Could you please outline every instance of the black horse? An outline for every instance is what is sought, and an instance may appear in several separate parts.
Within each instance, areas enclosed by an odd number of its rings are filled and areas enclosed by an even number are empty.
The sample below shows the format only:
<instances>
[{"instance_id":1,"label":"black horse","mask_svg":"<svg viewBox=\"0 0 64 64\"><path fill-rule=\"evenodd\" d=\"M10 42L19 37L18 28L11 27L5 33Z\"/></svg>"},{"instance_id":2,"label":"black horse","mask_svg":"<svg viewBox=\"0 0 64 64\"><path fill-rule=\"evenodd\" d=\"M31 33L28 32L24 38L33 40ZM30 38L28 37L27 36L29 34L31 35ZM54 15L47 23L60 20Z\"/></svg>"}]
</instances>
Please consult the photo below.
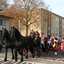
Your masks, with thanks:
<instances>
[{"instance_id":1,"label":"black horse","mask_svg":"<svg viewBox=\"0 0 64 64\"><path fill-rule=\"evenodd\" d=\"M27 37L22 36L17 28L13 27L11 28L12 34L13 36L14 34L16 38L16 42L15 55L15 61L17 61L17 51L21 56L21 63L23 60L23 49L26 48L27 52L26 58L28 58L28 47L31 52L33 57L34 57L33 47L33 43L34 37L33 33L30 34L30 36L25 36Z\"/></svg>"},{"instance_id":2,"label":"black horse","mask_svg":"<svg viewBox=\"0 0 64 64\"><path fill-rule=\"evenodd\" d=\"M7 61L7 56L8 48L11 48L12 54L12 59L14 59L14 54L13 50L15 47L14 42L16 41L12 39L15 39L11 37L10 38L10 33L7 31L8 30L3 28L2 31L2 40L5 39L7 41L4 43L5 47L5 56L4 61Z\"/></svg>"}]
</instances>

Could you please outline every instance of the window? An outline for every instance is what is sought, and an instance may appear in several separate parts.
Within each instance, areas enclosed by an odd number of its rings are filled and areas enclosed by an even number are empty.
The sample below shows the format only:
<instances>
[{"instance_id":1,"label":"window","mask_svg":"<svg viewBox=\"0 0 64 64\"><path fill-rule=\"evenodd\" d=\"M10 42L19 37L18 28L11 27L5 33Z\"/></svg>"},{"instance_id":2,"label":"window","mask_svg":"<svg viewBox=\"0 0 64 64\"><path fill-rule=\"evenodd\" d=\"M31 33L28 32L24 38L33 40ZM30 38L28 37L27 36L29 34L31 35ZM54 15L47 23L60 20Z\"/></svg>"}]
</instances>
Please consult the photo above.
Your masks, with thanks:
<instances>
[{"instance_id":1,"label":"window","mask_svg":"<svg viewBox=\"0 0 64 64\"><path fill-rule=\"evenodd\" d=\"M56 17L56 21L59 21L59 17Z\"/></svg>"},{"instance_id":2,"label":"window","mask_svg":"<svg viewBox=\"0 0 64 64\"><path fill-rule=\"evenodd\" d=\"M56 35L57 37L57 32Z\"/></svg>"},{"instance_id":3,"label":"window","mask_svg":"<svg viewBox=\"0 0 64 64\"><path fill-rule=\"evenodd\" d=\"M4 19L0 19L0 25L4 26L5 24L5 20Z\"/></svg>"},{"instance_id":4,"label":"window","mask_svg":"<svg viewBox=\"0 0 64 64\"><path fill-rule=\"evenodd\" d=\"M0 38L2 35L2 31L0 29Z\"/></svg>"},{"instance_id":5,"label":"window","mask_svg":"<svg viewBox=\"0 0 64 64\"><path fill-rule=\"evenodd\" d=\"M54 37L54 32L53 35Z\"/></svg>"}]
</instances>

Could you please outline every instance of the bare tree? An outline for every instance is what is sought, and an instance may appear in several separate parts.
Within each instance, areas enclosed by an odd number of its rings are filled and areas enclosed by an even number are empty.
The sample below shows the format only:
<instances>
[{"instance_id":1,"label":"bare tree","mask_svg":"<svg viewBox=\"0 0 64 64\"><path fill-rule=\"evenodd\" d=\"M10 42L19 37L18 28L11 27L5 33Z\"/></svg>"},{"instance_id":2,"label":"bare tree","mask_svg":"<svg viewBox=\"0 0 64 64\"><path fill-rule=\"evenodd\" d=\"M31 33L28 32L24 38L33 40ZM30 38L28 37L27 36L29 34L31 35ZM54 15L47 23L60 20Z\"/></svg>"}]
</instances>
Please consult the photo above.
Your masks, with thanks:
<instances>
[{"instance_id":1,"label":"bare tree","mask_svg":"<svg viewBox=\"0 0 64 64\"><path fill-rule=\"evenodd\" d=\"M39 11L35 11L39 8L46 8L45 4L43 0L42 1L40 0L14 0L14 5L18 6L17 7L16 10L20 10L18 11L23 14L20 15L19 13L19 19L22 24L26 27L26 35L28 35L28 29L30 25L38 21L36 20L41 16L38 14L41 14L39 9ZM21 17L20 18L20 16L21 16Z\"/></svg>"},{"instance_id":2,"label":"bare tree","mask_svg":"<svg viewBox=\"0 0 64 64\"><path fill-rule=\"evenodd\" d=\"M25 26L26 29L26 35L28 35L28 30L30 25L32 25L33 23L37 22L40 17L41 14L41 12L40 12L39 8L46 8L47 9L47 6L45 4L43 0L41 1L41 0L13 0L14 1L14 4L11 5L11 7L6 10L8 15L8 10L10 13L9 13L11 15L12 14L12 16L14 16L17 20L20 20L21 24L23 24L23 26ZM12 12L14 12L13 14ZM15 16L14 15L15 15Z\"/></svg>"}]
</instances>

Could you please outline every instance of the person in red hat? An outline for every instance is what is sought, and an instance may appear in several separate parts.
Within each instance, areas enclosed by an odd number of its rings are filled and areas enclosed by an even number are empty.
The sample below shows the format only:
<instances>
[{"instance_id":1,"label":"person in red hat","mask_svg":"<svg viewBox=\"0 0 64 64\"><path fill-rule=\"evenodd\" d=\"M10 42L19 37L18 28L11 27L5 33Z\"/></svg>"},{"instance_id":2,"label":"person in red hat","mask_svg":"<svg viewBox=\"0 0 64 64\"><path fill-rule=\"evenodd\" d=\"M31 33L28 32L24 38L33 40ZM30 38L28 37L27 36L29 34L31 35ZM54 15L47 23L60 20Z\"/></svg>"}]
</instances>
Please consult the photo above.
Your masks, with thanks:
<instances>
[{"instance_id":1,"label":"person in red hat","mask_svg":"<svg viewBox=\"0 0 64 64\"><path fill-rule=\"evenodd\" d=\"M49 38L45 37L43 39L42 49L43 53L47 53L46 54L48 53L48 48L47 39Z\"/></svg>"},{"instance_id":2,"label":"person in red hat","mask_svg":"<svg viewBox=\"0 0 64 64\"><path fill-rule=\"evenodd\" d=\"M47 39L47 37L44 37L45 42Z\"/></svg>"}]
</instances>

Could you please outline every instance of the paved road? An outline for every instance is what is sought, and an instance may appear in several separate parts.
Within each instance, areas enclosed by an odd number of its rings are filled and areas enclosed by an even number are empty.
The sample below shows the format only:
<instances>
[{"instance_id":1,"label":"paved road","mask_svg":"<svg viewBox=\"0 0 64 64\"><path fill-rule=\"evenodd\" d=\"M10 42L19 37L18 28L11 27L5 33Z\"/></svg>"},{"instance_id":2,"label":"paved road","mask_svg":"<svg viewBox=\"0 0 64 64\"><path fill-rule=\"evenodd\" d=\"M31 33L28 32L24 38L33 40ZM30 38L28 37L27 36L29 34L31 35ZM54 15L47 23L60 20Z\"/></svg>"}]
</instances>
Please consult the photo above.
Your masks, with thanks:
<instances>
[{"instance_id":1,"label":"paved road","mask_svg":"<svg viewBox=\"0 0 64 64\"><path fill-rule=\"evenodd\" d=\"M60 64L64 64L64 56L59 55L61 54L61 52L60 50L57 56L55 56L53 51L52 50L49 54L45 54L44 56L44 54L39 58L36 56L35 58L31 58L31 54L29 52L29 58L27 59L24 58L24 61L21 63L20 62L20 56L18 56L19 60L18 58L18 62L15 62L15 61L11 59L11 55L10 50L9 48L8 57L8 61L6 62L4 62L5 51L4 48L1 52L0 50L0 64Z\"/></svg>"}]
</instances>

